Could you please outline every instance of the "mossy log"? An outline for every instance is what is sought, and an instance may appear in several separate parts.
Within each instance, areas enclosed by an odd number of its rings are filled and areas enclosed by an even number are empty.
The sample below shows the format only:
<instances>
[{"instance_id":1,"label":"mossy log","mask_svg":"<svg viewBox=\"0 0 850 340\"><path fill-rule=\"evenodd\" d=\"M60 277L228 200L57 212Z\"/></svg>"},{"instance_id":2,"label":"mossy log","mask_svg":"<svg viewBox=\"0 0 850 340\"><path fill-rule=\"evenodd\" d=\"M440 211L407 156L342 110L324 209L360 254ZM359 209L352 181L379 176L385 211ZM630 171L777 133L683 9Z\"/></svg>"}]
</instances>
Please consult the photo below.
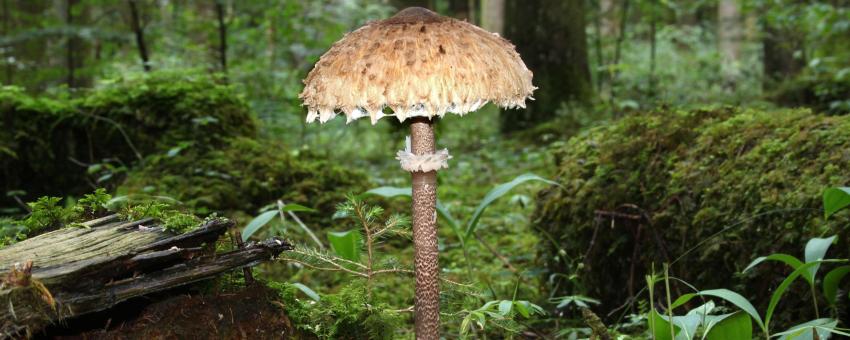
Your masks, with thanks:
<instances>
[{"instance_id":1,"label":"mossy log","mask_svg":"<svg viewBox=\"0 0 850 340\"><path fill-rule=\"evenodd\" d=\"M2 282L0 293L0 339L30 335L50 324L72 317L106 309L128 299L207 279L228 270L253 265L272 258L291 247L288 243L275 239L249 244L237 250L215 254L215 241L232 226L232 222L222 219L208 221L195 230L179 235L167 232L153 220L147 219L129 222L121 220L117 214L83 223L84 228L64 228L29 239L0 250L0 275Z\"/></svg>"}]
</instances>

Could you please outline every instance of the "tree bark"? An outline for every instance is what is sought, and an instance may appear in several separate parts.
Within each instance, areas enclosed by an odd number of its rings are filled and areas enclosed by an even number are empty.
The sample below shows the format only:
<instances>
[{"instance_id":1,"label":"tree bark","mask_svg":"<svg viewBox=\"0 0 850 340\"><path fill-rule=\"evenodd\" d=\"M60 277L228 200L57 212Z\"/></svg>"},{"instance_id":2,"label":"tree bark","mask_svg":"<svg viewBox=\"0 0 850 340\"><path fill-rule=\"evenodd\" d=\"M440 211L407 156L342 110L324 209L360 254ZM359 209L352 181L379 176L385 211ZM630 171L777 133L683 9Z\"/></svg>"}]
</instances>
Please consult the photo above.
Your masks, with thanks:
<instances>
[{"instance_id":1,"label":"tree bark","mask_svg":"<svg viewBox=\"0 0 850 340\"><path fill-rule=\"evenodd\" d=\"M718 39L718 47L721 57L721 68L724 81L724 87L734 91L736 86L737 78L739 77L740 47L743 31L741 14L739 4L737 0L720 0L718 4L718 29L717 33Z\"/></svg>"},{"instance_id":2,"label":"tree bark","mask_svg":"<svg viewBox=\"0 0 850 340\"><path fill-rule=\"evenodd\" d=\"M438 241L436 225L436 210L437 184L436 171L424 172L412 172L412 208L415 276L415 331L417 339L439 339L440 326L439 319L439 280ZM432 120L422 117L416 117L411 124L411 150L416 155L431 154L435 153L435 139Z\"/></svg>"},{"instance_id":3,"label":"tree bark","mask_svg":"<svg viewBox=\"0 0 850 340\"><path fill-rule=\"evenodd\" d=\"M654 98L656 94L656 78L655 74L656 64L656 57L657 43L656 39L657 11L657 0L650 0L650 52L649 83L648 97Z\"/></svg>"},{"instance_id":4,"label":"tree bark","mask_svg":"<svg viewBox=\"0 0 850 340\"><path fill-rule=\"evenodd\" d=\"M461 20L466 20L471 23L475 24L475 0L449 0L449 12L451 16Z\"/></svg>"},{"instance_id":5,"label":"tree bark","mask_svg":"<svg viewBox=\"0 0 850 340\"><path fill-rule=\"evenodd\" d=\"M795 51L803 51L803 43L802 39L789 29L774 26L768 23L763 23L763 36L762 40L763 60L763 88L768 91L775 89L777 85L783 81L800 73L806 64L805 56L795 57Z\"/></svg>"},{"instance_id":6,"label":"tree bark","mask_svg":"<svg viewBox=\"0 0 850 340\"><path fill-rule=\"evenodd\" d=\"M131 17L131 26L134 33L139 54L142 61L144 71L148 73L151 69L148 52L141 23L139 17L139 11L137 5L136 0L128 0Z\"/></svg>"},{"instance_id":7,"label":"tree bark","mask_svg":"<svg viewBox=\"0 0 850 340\"><path fill-rule=\"evenodd\" d=\"M9 0L2 0L3 21L2 34L3 36L7 36L11 34L11 18L10 11ZM5 78L5 85L12 85L13 77L13 65L11 62L7 61L4 68ZM2 46L8 50L9 46Z\"/></svg>"},{"instance_id":8,"label":"tree bark","mask_svg":"<svg viewBox=\"0 0 850 340\"><path fill-rule=\"evenodd\" d=\"M521 111L511 110L501 112L502 131L507 132L527 128L551 119L564 102L571 101L585 104L591 101L593 93L588 60L583 0L529 0L529 1L507 1L505 36L515 45L524 62L534 74L534 85L538 87L534 94L535 100L527 103L527 108Z\"/></svg>"},{"instance_id":9,"label":"tree bark","mask_svg":"<svg viewBox=\"0 0 850 340\"><path fill-rule=\"evenodd\" d=\"M482 0L481 9L481 18L482 26L485 30L503 35L504 33L504 22L505 0Z\"/></svg>"},{"instance_id":10,"label":"tree bark","mask_svg":"<svg viewBox=\"0 0 850 340\"><path fill-rule=\"evenodd\" d=\"M611 94L610 98L612 102L616 97L616 90L618 73L616 65L620 63L622 47L622 45L625 40L627 26L629 14L629 0L622 0L621 5L621 12L617 39L615 43L615 49L613 63L615 65L615 69L611 78Z\"/></svg>"},{"instance_id":11,"label":"tree bark","mask_svg":"<svg viewBox=\"0 0 850 340\"><path fill-rule=\"evenodd\" d=\"M390 3L391 5L399 10L410 7L420 7L427 8L431 10L436 11L431 0L391 0Z\"/></svg>"},{"instance_id":12,"label":"tree bark","mask_svg":"<svg viewBox=\"0 0 850 340\"><path fill-rule=\"evenodd\" d=\"M218 52L221 71L224 76L225 83L227 80L227 28L224 17L225 17L224 11L225 11L224 7L221 0L216 2L215 7L217 18L218 28L219 46Z\"/></svg>"},{"instance_id":13,"label":"tree bark","mask_svg":"<svg viewBox=\"0 0 850 340\"><path fill-rule=\"evenodd\" d=\"M76 64L74 58L74 53L76 46L76 40L73 32L66 37L66 83L69 88L74 88L75 84L74 80ZM64 5L65 13L65 23L69 30L73 27L73 5L77 2L74 0L67 0Z\"/></svg>"}]
</instances>

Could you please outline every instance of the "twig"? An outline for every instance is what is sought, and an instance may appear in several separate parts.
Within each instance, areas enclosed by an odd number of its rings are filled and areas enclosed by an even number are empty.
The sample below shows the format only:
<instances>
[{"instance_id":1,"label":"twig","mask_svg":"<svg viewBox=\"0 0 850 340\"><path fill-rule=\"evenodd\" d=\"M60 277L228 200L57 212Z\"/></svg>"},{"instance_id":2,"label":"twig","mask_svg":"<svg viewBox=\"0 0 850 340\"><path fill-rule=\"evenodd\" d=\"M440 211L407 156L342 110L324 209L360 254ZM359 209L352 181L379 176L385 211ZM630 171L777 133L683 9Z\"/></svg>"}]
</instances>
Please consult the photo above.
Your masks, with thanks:
<instances>
[{"instance_id":1,"label":"twig","mask_svg":"<svg viewBox=\"0 0 850 340\"><path fill-rule=\"evenodd\" d=\"M284 260L302 265L309 268L322 271L345 271L351 274L363 277L367 276L362 273L354 271L348 270L338 267L336 268L320 267L310 264L306 262L290 258L283 258L282 256L281 260Z\"/></svg>"},{"instance_id":2,"label":"twig","mask_svg":"<svg viewBox=\"0 0 850 340\"><path fill-rule=\"evenodd\" d=\"M409 306L409 307L401 309L393 310L390 311L398 313L413 312L414 310L414 306Z\"/></svg>"},{"instance_id":3,"label":"twig","mask_svg":"<svg viewBox=\"0 0 850 340\"><path fill-rule=\"evenodd\" d=\"M243 274L245 280L246 286L250 286L254 284L254 280L251 269L248 265L242 268ZM239 249L244 249L244 244L242 238L238 236L235 231L232 235L233 239L235 239Z\"/></svg>"}]
</instances>

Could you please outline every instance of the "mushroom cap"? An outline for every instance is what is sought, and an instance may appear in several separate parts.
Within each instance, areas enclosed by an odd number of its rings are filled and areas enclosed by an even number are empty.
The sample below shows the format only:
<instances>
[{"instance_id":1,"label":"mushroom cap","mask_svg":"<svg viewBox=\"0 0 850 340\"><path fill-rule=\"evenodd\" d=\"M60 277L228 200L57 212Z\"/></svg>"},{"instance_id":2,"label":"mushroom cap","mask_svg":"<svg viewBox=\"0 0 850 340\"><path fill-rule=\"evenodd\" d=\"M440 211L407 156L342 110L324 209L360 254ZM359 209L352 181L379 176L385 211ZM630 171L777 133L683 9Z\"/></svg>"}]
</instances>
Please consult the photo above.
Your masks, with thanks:
<instances>
[{"instance_id":1,"label":"mushroom cap","mask_svg":"<svg viewBox=\"0 0 850 340\"><path fill-rule=\"evenodd\" d=\"M451 112L461 115L476 110L489 101L506 108L525 107L525 101L536 88L532 84L532 73L525 65L512 44L497 34L488 32L467 22L441 16L424 8L412 7L401 11L389 19L371 22L345 36L331 47L319 60L304 81L305 87L299 97L308 108L307 123L317 120L324 123L340 112L345 114L348 122L368 115L374 125L383 116L394 115L400 122L411 117L421 116L429 118ZM393 113L386 114L384 108L390 108Z\"/></svg>"}]
</instances>

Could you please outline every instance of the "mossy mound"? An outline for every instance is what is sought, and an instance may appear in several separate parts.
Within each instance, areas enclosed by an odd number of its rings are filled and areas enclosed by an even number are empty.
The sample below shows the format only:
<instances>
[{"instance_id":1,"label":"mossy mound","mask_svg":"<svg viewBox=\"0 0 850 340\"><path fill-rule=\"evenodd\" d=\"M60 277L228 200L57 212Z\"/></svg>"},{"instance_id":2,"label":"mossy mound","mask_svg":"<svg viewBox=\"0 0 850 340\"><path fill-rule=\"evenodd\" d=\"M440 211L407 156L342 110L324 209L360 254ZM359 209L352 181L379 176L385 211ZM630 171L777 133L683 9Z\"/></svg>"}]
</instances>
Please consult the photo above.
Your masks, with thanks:
<instances>
[{"instance_id":1,"label":"mossy mound","mask_svg":"<svg viewBox=\"0 0 850 340\"><path fill-rule=\"evenodd\" d=\"M16 205L4 194L9 191L26 190L21 199L25 201L44 195L76 195L90 191L93 185L108 186L104 181L134 164L143 156L166 150L184 142L215 149L226 138L237 136L255 136L257 127L246 103L228 86L219 84L215 79L207 76L194 76L183 73L155 73L135 79L118 80L73 99L67 98L52 99L32 97L15 87L0 87L0 166L2 170L0 208Z\"/></svg>"},{"instance_id":2,"label":"mossy mound","mask_svg":"<svg viewBox=\"0 0 850 340\"><path fill-rule=\"evenodd\" d=\"M662 111L633 115L607 125L588 130L564 144L558 152L560 168L558 181L565 187L545 190L539 194L534 227L550 241L542 245L541 255L551 273L578 274L578 281L561 280L557 294L585 293L603 300L602 309L611 310L623 304L627 298L645 286L644 276L654 264L659 271L663 262L674 262L670 273L703 289L724 287L741 291L759 305L768 301L767 296L785 270L778 266L736 279L736 275L755 257L782 251L799 257L808 238L835 232L848 221L844 217L824 222L820 196L827 187L849 184L850 180L850 117L815 115L806 110L783 110L771 112L732 109L694 111ZM833 249L832 256L847 255L847 249ZM841 242L847 242L846 227Z\"/></svg>"},{"instance_id":3,"label":"mossy mound","mask_svg":"<svg viewBox=\"0 0 850 340\"><path fill-rule=\"evenodd\" d=\"M179 200L198 213L223 212L230 216L242 214L255 215L259 209L280 199L287 203L298 203L318 210L318 212L301 214L306 221L328 224L337 204L343 201L346 193L360 193L369 188L367 178L364 174L346 169L329 161L319 160L303 154L297 156L282 146L269 141L260 141L248 138L234 138L227 141L223 147L213 150L195 147L189 147L178 154L159 154L146 158L144 166L130 173L127 180L118 190L119 194L140 194L168 196Z\"/></svg>"}]
</instances>

